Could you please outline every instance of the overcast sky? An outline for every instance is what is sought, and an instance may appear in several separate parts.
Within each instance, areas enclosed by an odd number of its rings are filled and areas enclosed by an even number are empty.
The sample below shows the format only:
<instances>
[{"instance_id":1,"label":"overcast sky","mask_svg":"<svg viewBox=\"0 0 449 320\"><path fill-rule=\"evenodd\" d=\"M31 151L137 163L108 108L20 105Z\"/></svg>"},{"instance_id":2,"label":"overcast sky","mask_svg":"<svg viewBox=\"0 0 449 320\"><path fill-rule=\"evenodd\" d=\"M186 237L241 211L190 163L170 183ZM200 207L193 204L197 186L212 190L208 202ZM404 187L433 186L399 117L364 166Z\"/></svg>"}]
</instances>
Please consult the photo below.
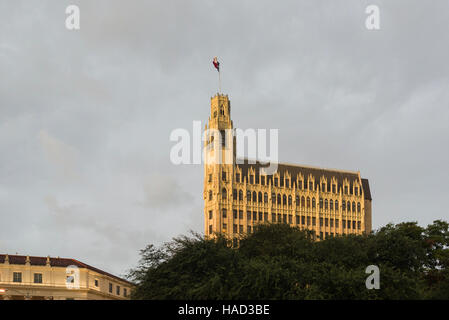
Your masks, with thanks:
<instances>
[{"instance_id":1,"label":"overcast sky","mask_svg":"<svg viewBox=\"0 0 449 320\"><path fill-rule=\"evenodd\" d=\"M177 128L192 130L192 120L206 121L209 115L210 97L217 92L217 74L210 61L218 55L222 68L222 90L231 98L234 126L242 128L279 128L279 158L284 162L360 171L362 176L369 179L373 198L373 225L377 228L389 222L414 221L426 225L436 219L448 219L449 105L449 1L360 1L254 1L132 1L0 0L0 253L70 257L120 275L137 263L139 250L149 243L159 244L191 230L203 232L202 165L174 166L170 161L170 133ZM65 27L65 9L70 3L79 5L81 12L81 30L69 32ZM365 28L365 7L374 3L380 7L381 30L371 31Z\"/></svg>"}]
</instances>

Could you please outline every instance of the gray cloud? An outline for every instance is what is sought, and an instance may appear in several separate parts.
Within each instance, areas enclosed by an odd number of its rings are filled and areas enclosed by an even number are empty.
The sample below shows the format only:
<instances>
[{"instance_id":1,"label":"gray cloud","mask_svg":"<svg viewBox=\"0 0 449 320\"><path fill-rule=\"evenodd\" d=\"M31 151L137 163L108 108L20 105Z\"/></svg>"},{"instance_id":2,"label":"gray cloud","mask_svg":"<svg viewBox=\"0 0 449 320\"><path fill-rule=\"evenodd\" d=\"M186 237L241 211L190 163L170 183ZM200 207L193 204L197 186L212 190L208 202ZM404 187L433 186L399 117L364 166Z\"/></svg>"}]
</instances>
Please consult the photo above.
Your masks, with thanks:
<instances>
[{"instance_id":1,"label":"gray cloud","mask_svg":"<svg viewBox=\"0 0 449 320\"><path fill-rule=\"evenodd\" d=\"M374 200L373 211L375 228L391 221L418 220L422 225L439 218L449 219L444 207L449 190L447 183L449 102L449 35L446 31L449 14L448 1L330 1L197 1L121 1L117 0L39 1L0 1L0 97L0 216L6 228L0 235L0 251L73 257L115 273L121 273L137 262L139 249L151 242L159 244L190 229L203 232L202 193L203 171L201 166L173 166L170 162L170 132L177 128L191 129L193 120L206 120L209 114L209 99L217 90L217 75L210 63L216 54L222 62L222 90L231 97L234 125L243 128L279 128L280 161L361 171L362 176L369 178ZM73 2L81 8L81 31L72 33L64 28L65 7ZM365 6L378 3L381 11L381 31L365 30Z\"/></svg>"}]
</instances>

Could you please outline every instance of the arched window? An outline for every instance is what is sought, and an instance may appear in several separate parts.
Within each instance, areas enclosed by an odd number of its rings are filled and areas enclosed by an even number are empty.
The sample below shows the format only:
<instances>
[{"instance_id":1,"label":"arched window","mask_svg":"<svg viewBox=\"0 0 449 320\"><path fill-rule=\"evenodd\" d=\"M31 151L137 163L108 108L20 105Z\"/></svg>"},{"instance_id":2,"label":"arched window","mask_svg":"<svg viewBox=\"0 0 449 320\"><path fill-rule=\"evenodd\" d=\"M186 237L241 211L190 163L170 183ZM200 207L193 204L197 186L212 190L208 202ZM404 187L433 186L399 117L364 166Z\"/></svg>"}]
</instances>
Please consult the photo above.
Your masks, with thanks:
<instances>
[{"instance_id":1,"label":"arched window","mask_svg":"<svg viewBox=\"0 0 449 320\"><path fill-rule=\"evenodd\" d=\"M239 190L239 201L243 201L243 191L241 190Z\"/></svg>"},{"instance_id":2,"label":"arched window","mask_svg":"<svg viewBox=\"0 0 449 320\"><path fill-rule=\"evenodd\" d=\"M212 200L213 196L213 193L211 189L209 192L209 200Z\"/></svg>"},{"instance_id":3,"label":"arched window","mask_svg":"<svg viewBox=\"0 0 449 320\"><path fill-rule=\"evenodd\" d=\"M350 211L351 209L351 204L348 200L347 205L347 211Z\"/></svg>"},{"instance_id":4,"label":"arched window","mask_svg":"<svg viewBox=\"0 0 449 320\"><path fill-rule=\"evenodd\" d=\"M266 193L264 193L264 203L268 203L268 194Z\"/></svg>"},{"instance_id":5,"label":"arched window","mask_svg":"<svg viewBox=\"0 0 449 320\"><path fill-rule=\"evenodd\" d=\"M356 212L356 205L354 201L352 204L352 211L355 212Z\"/></svg>"},{"instance_id":6,"label":"arched window","mask_svg":"<svg viewBox=\"0 0 449 320\"><path fill-rule=\"evenodd\" d=\"M322 198L320 198L319 201L319 205L320 209L323 209L324 203Z\"/></svg>"},{"instance_id":7,"label":"arched window","mask_svg":"<svg viewBox=\"0 0 449 320\"><path fill-rule=\"evenodd\" d=\"M324 205L325 210L328 210L328 200L326 199L325 198Z\"/></svg>"},{"instance_id":8,"label":"arched window","mask_svg":"<svg viewBox=\"0 0 449 320\"><path fill-rule=\"evenodd\" d=\"M307 197L307 208L310 208L310 197Z\"/></svg>"},{"instance_id":9,"label":"arched window","mask_svg":"<svg viewBox=\"0 0 449 320\"><path fill-rule=\"evenodd\" d=\"M296 205L296 207L299 207L300 203L300 199L299 196L296 196L296 201L295 199Z\"/></svg>"},{"instance_id":10,"label":"arched window","mask_svg":"<svg viewBox=\"0 0 449 320\"><path fill-rule=\"evenodd\" d=\"M277 204L280 205L281 203L281 196L279 193L277 196Z\"/></svg>"},{"instance_id":11,"label":"arched window","mask_svg":"<svg viewBox=\"0 0 449 320\"><path fill-rule=\"evenodd\" d=\"M333 201L332 198L329 202L330 208L330 210L333 210L334 209L333 205Z\"/></svg>"},{"instance_id":12,"label":"arched window","mask_svg":"<svg viewBox=\"0 0 449 320\"><path fill-rule=\"evenodd\" d=\"M304 208L305 208L305 198L303 195L301 198L301 207Z\"/></svg>"},{"instance_id":13,"label":"arched window","mask_svg":"<svg viewBox=\"0 0 449 320\"><path fill-rule=\"evenodd\" d=\"M254 190L253 193L253 199L252 200L253 202L257 202L257 194Z\"/></svg>"},{"instance_id":14,"label":"arched window","mask_svg":"<svg viewBox=\"0 0 449 320\"><path fill-rule=\"evenodd\" d=\"M312 198L312 209L315 209L316 207L316 202L315 198Z\"/></svg>"},{"instance_id":15,"label":"arched window","mask_svg":"<svg viewBox=\"0 0 449 320\"><path fill-rule=\"evenodd\" d=\"M227 199L227 192L226 188L223 188L222 191L222 199Z\"/></svg>"},{"instance_id":16,"label":"arched window","mask_svg":"<svg viewBox=\"0 0 449 320\"><path fill-rule=\"evenodd\" d=\"M288 197L288 205L291 206L292 204L292 197L290 194Z\"/></svg>"},{"instance_id":17,"label":"arched window","mask_svg":"<svg viewBox=\"0 0 449 320\"><path fill-rule=\"evenodd\" d=\"M344 201L342 201L342 210L345 211L346 211L346 202Z\"/></svg>"},{"instance_id":18,"label":"arched window","mask_svg":"<svg viewBox=\"0 0 449 320\"><path fill-rule=\"evenodd\" d=\"M233 189L233 199L236 200L237 200L237 190L235 189Z\"/></svg>"},{"instance_id":19,"label":"arched window","mask_svg":"<svg viewBox=\"0 0 449 320\"><path fill-rule=\"evenodd\" d=\"M247 201L251 202L251 191L248 190L247 193Z\"/></svg>"},{"instance_id":20,"label":"arched window","mask_svg":"<svg viewBox=\"0 0 449 320\"><path fill-rule=\"evenodd\" d=\"M357 212L360 213L361 211L361 205L359 201L357 204Z\"/></svg>"},{"instance_id":21,"label":"arched window","mask_svg":"<svg viewBox=\"0 0 449 320\"><path fill-rule=\"evenodd\" d=\"M337 210L338 212L339 208L339 204L338 200L335 200L335 210Z\"/></svg>"},{"instance_id":22,"label":"arched window","mask_svg":"<svg viewBox=\"0 0 449 320\"><path fill-rule=\"evenodd\" d=\"M262 203L263 199L262 198L262 194L260 191L258 194L259 200L258 198L259 203Z\"/></svg>"},{"instance_id":23,"label":"arched window","mask_svg":"<svg viewBox=\"0 0 449 320\"><path fill-rule=\"evenodd\" d=\"M287 199L286 195L283 195L283 205L286 205L287 203Z\"/></svg>"},{"instance_id":24,"label":"arched window","mask_svg":"<svg viewBox=\"0 0 449 320\"><path fill-rule=\"evenodd\" d=\"M276 203L276 194L274 193L272 193L271 197L273 205L274 204Z\"/></svg>"}]
</instances>

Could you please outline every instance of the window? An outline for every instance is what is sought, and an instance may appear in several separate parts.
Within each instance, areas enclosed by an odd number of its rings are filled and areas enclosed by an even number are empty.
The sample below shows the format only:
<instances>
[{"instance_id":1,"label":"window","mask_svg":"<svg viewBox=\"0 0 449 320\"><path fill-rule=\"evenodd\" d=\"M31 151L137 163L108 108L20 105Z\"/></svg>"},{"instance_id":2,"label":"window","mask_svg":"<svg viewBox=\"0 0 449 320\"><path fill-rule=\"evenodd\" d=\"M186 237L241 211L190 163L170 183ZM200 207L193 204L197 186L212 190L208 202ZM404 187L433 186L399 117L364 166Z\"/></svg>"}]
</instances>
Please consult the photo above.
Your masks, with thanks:
<instances>
[{"instance_id":1,"label":"window","mask_svg":"<svg viewBox=\"0 0 449 320\"><path fill-rule=\"evenodd\" d=\"M321 190L321 191L325 192L323 191L326 191L326 184L324 183L322 183Z\"/></svg>"},{"instance_id":2,"label":"window","mask_svg":"<svg viewBox=\"0 0 449 320\"><path fill-rule=\"evenodd\" d=\"M259 212L259 216L258 217L259 221L262 221L263 219L263 213L261 212Z\"/></svg>"},{"instance_id":3,"label":"window","mask_svg":"<svg viewBox=\"0 0 449 320\"><path fill-rule=\"evenodd\" d=\"M310 208L310 199L311 198L307 197L307 208Z\"/></svg>"},{"instance_id":4,"label":"window","mask_svg":"<svg viewBox=\"0 0 449 320\"><path fill-rule=\"evenodd\" d=\"M301 216L301 224L304 225L305 223L305 216Z\"/></svg>"},{"instance_id":5,"label":"window","mask_svg":"<svg viewBox=\"0 0 449 320\"><path fill-rule=\"evenodd\" d=\"M253 198L252 201L255 202L257 202L257 194L254 190L253 194Z\"/></svg>"},{"instance_id":6,"label":"window","mask_svg":"<svg viewBox=\"0 0 449 320\"><path fill-rule=\"evenodd\" d=\"M240 210L239 213L239 219L243 219L243 210Z\"/></svg>"},{"instance_id":7,"label":"window","mask_svg":"<svg viewBox=\"0 0 449 320\"><path fill-rule=\"evenodd\" d=\"M283 223L287 223L287 215L285 214L283 214Z\"/></svg>"},{"instance_id":8,"label":"window","mask_svg":"<svg viewBox=\"0 0 449 320\"><path fill-rule=\"evenodd\" d=\"M309 227L310 223L310 216L307 216L307 224Z\"/></svg>"},{"instance_id":9,"label":"window","mask_svg":"<svg viewBox=\"0 0 449 320\"><path fill-rule=\"evenodd\" d=\"M289 224L292 224L292 215L288 215L288 220Z\"/></svg>"},{"instance_id":10,"label":"window","mask_svg":"<svg viewBox=\"0 0 449 320\"><path fill-rule=\"evenodd\" d=\"M247 213L247 220L251 220L251 213L249 210Z\"/></svg>"},{"instance_id":11,"label":"window","mask_svg":"<svg viewBox=\"0 0 449 320\"><path fill-rule=\"evenodd\" d=\"M251 233L251 226L247 226L247 233Z\"/></svg>"},{"instance_id":12,"label":"window","mask_svg":"<svg viewBox=\"0 0 449 320\"><path fill-rule=\"evenodd\" d=\"M282 215L280 214L277 215L277 220L279 223L282 222Z\"/></svg>"},{"instance_id":13,"label":"window","mask_svg":"<svg viewBox=\"0 0 449 320\"><path fill-rule=\"evenodd\" d=\"M222 209L222 216L223 218L227 218L227 210L226 209Z\"/></svg>"},{"instance_id":14,"label":"window","mask_svg":"<svg viewBox=\"0 0 449 320\"><path fill-rule=\"evenodd\" d=\"M356 212L356 206L355 202L352 202L352 211L355 212Z\"/></svg>"},{"instance_id":15,"label":"window","mask_svg":"<svg viewBox=\"0 0 449 320\"><path fill-rule=\"evenodd\" d=\"M259 175L256 174L255 179L255 183L258 184L259 184Z\"/></svg>"},{"instance_id":16,"label":"window","mask_svg":"<svg viewBox=\"0 0 449 320\"><path fill-rule=\"evenodd\" d=\"M211 201L213 198L213 193L211 189L209 192L209 200Z\"/></svg>"},{"instance_id":17,"label":"window","mask_svg":"<svg viewBox=\"0 0 449 320\"><path fill-rule=\"evenodd\" d=\"M120 286L116 286L116 294L119 295L120 295Z\"/></svg>"},{"instance_id":18,"label":"window","mask_svg":"<svg viewBox=\"0 0 449 320\"><path fill-rule=\"evenodd\" d=\"M243 201L243 191L241 190L239 190L239 201Z\"/></svg>"},{"instance_id":19,"label":"window","mask_svg":"<svg viewBox=\"0 0 449 320\"><path fill-rule=\"evenodd\" d=\"M251 191L247 191L247 201L251 201Z\"/></svg>"},{"instance_id":20,"label":"window","mask_svg":"<svg viewBox=\"0 0 449 320\"><path fill-rule=\"evenodd\" d=\"M237 224L233 224L233 233L237 233Z\"/></svg>"},{"instance_id":21,"label":"window","mask_svg":"<svg viewBox=\"0 0 449 320\"><path fill-rule=\"evenodd\" d=\"M348 200L347 205L347 210L350 211L351 209L351 204Z\"/></svg>"},{"instance_id":22,"label":"window","mask_svg":"<svg viewBox=\"0 0 449 320\"><path fill-rule=\"evenodd\" d=\"M211 209L209 212L209 219L212 219L213 217L213 212Z\"/></svg>"},{"instance_id":23,"label":"window","mask_svg":"<svg viewBox=\"0 0 449 320\"><path fill-rule=\"evenodd\" d=\"M95 287L99 287L99 280L97 279L95 279L94 282ZM126 293L126 288L125 291Z\"/></svg>"},{"instance_id":24,"label":"window","mask_svg":"<svg viewBox=\"0 0 449 320\"><path fill-rule=\"evenodd\" d=\"M281 203L281 196L279 193L277 196L277 204L280 205Z\"/></svg>"},{"instance_id":25,"label":"window","mask_svg":"<svg viewBox=\"0 0 449 320\"><path fill-rule=\"evenodd\" d=\"M238 173L236 173L236 182L240 182L240 174Z\"/></svg>"},{"instance_id":26,"label":"window","mask_svg":"<svg viewBox=\"0 0 449 320\"><path fill-rule=\"evenodd\" d=\"M336 193L336 186L334 183L332 186L332 193Z\"/></svg>"},{"instance_id":27,"label":"window","mask_svg":"<svg viewBox=\"0 0 449 320\"><path fill-rule=\"evenodd\" d=\"M233 210L233 217L234 219L238 219L237 212L237 210Z\"/></svg>"},{"instance_id":28,"label":"window","mask_svg":"<svg viewBox=\"0 0 449 320\"><path fill-rule=\"evenodd\" d=\"M339 210L339 205L338 200L335 200L335 210Z\"/></svg>"},{"instance_id":29,"label":"window","mask_svg":"<svg viewBox=\"0 0 449 320\"><path fill-rule=\"evenodd\" d=\"M125 288L124 287L123 292L124 297L127 297L127 288Z\"/></svg>"},{"instance_id":30,"label":"window","mask_svg":"<svg viewBox=\"0 0 449 320\"><path fill-rule=\"evenodd\" d=\"M278 184L278 179L277 176L274 180L274 186L276 186L277 188Z\"/></svg>"},{"instance_id":31,"label":"window","mask_svg":"<svg viewBox=\"0 0 449 320\"><path fill-rule=\"evenodd\" d=\"M34 283L42 283L42 274L40 273L34 273Z\"/></svg>"},{"instance_id":32,"label":"window","mask_svg":"<svg viewBox=\"0 0 449 320\"><path fill-rule=\"evenodd\" d=\"M226 181L226 173L224 170L222 173L222 180L225 181Z\"/></svg>"},{"instance_id":33,"label":"window","mask_svg":"<svg viewBox=\"0 0 449 320\"><path fill-rule=\"evenodd\" d=\"M290 194L288 197L288 205L291 206L292 204L292 197Z\"/></svg>"},{"instance_id":34,"label":"window","mask_svg":"<svg viewBox=\"0 0 449 320\"><path fill-rule=\"evenodd\" d=\"M345 211L346 209L346 203L344 200L342 203L342 210Z\"/></svg>"},{"instance_id":35,"label":"window","mask_svg":"<svg viewBox=\"0 0 449 320\"><path fill-rule=\"evenodd\" d=\"M303 195L301 198L301 207L304 208L305 208L305 198Z\"/></svg>"},{"instance_id":36,"label":"window","mask_svg":"<svg viewBox=\"0 0 449 320\"><path fill-rule=\"evenodd\" d=\"M303 185L303 184L302 180L299 180L298 183L298 188L301 189L302 189Z\"/></svg>"},{"instance_id":37,"label":"window","mask_svg":"<svg viewBox=\"0 0 449 320\"><path fill-rule=\"evenodd\" d=\"M287 199L286 195L283 195L283 205L286 205L287 203Z\"/></svg>"},{"instance_id":38,"label":"window","mask_svg":"<svg viewBox=\"0 0 449 320\"><path fill-rule=\"evenodd\" d=\"M312 217L312 226L315 226L316 224L316 218L314 217Z\"/></svg>"},{"instance_id":39,"label":"window","mask_svg":"<svg viewBox=\"0 0 449 320\"><path fill-rule=\"evenodd\" d=\"M360 230L361 228L361 222L359 221L357 221L357 229Z\"/></svg>"},{"instance_id":40,"label":"window","mask_svg":"<svg viewBox=\"0 0 449 320\"><path fill-rule=\"evenodd\" d=\"M226 146L226 139L225 130L220 130L221 140L221 146L224 147Z\"/></svg>"},{"instance_id":41,"label":"window","mask_svg":"<svg viewBox=\"0 0 449 320\"><path fill-rule=\"evenodd\" d=\"M112 283L109 283L109 293L112 293L113 291L113 287Z\"/></svg>"},{"instance_id":42,"label":"window","mask_svg":"<svg viewBox=\"0 0 449 320\"><path fill-rule=\"evenodd\" d=\"M358 203L357 204L357 212L360 213L361 211L361 206L360 202Z\"/></svg>"},{"instance_id":43,"label":"window","mask_svg":"<svg viewBox=\"0 0 449 320\"><path fill-rule=\"evenodd\" d=\"M212 234L213 233L213 229L212 225L209 225L209 234Z\"/></svg>"},{"instance_id":44,"label":"window","mask_svg":"<svg viewBox=\"0 0 449 320\"><path fill-rule=\"evenodd\" d=\"M223 188L222 191L222 199L227 199L227 193L226 188Z\"/></svg>"},{"instance_id":45,"label":"window","mask_svg":"<svg viewBox=\"0 0 449 320\"><path fill-rule=\"evenodd\" d=\"M323 225L323 218L319 218L319 223L321 228Z\"/></svg>"},{"instance_id":46,"label":"window","mask_svg":"<svg viewBox=\"0 0 449 320\"><path fill-rule=\"evenodd\" d=\"M276 222L276 214L272 213L272 222Z\"/></svg>"},{"instance_id":47,"label":"window","mask_svg":"<svg viewBox=\"0 0 449 320\"><path fill-rule=\"evenodd\" d=\"M309 190L313 190L313 182L309 182Z\"/></svg>"},{"instance_id":48,"label":"window","mask_svg":"<svg viewBox=\"0 0 449 320\"><path fill-rule=\"evenodd\" d=\"M338 228L339 228L339 220L337 219L335 219L335 227Z\"/></svg>"},{"instance_id":49,"label":"window","mask_svg":"<svg viewBox=\"0 0 449 320\"><path fill-rule=\"evenodd\" d=\"M297 195L295 199L296 207L299 207L300 203L299 195L298 197Z\"/></svg>"},{"instance_id":50,"label":"window","mask_svg":"<svg viewBox=\"0 0 449 320\"><path fill-rule=\"evenodd\" d=\"M296 224L299 225L300 223L300 216L296 216L295 221L296 219Z\"/></svg>"},{"instance_id":51,"label":"window","mask_svg":"<svg viewBox=\"0 0 449 320\"><path fill-rule=\"evenodd\" d=\"M308 184L307 178L304 182L304 189L307 190Z\"/></svg>"},{"instance_id":52,"label":"window","mask_svg":"<svg viewBox=\"0 0 449 320\"><path fill-rule=\"evenodd\" d=\"M325 227L328 227L329 223L328 224L329 219L327 218L325 218Z\"/></svg>"},{"instance_id":53,"label":"window","mask_svg":"<svg viewBox=\"0 0 449 320\"><path fill-rule=\"evenodd\" d=\"M272 202L272 204L275 204L276 202L276 194L274 193L273 192L271 196Z\"/></svg>"},{"instance_id":54,"label":"window","mask_svg":"<svg viewBox=\"0 0 449 320\"><path fill-rule=\"evenodd\" d=\"M223 227L222 225L223 230L227 231L227 224L225 223L223 223Z\"/></svg>"},{"instance_id":55,"label":"window","mask_svg":"<svg viewBox=\"0 0 449 320\"><path fill-rule=\"evenodd\" d=\"M347 228L350 229L351 229L351 221L349 220L347 220Z\"/></svg>"},{"instance_id":56,"label":"window","mask_svg":"<svg viewBox=\"0 0 449 320\"><path fill-rule=\"evenodd\" d=\"M324 205L326 206L324 206L326 211L328 210L328 201L329 200L325 199Z\"/></svg>"},{"instance_id":57,"label":"window","mask_svg":"<svg viewBox=\"0 0 449 320\"><path fill-rule=\"evenodd\" d=\"M259 197L258 202L261 203L262 203L263 199L262 197L262 193L260 191L258 194L258 199Z\"/></svg>"},{"instance_id":58,"label":"window","mask_svg":"<svg viewBox=\"0 0 449 320\"><path fill-rule=\"evenodd\" d=\"M323 200L321 197L319 200L319 207L322 211L323 207Z\"/></svg>"},{"instance_id":59,"label":"window","mask_svg":"<svg viewBox=\"0 0 449 320\"><path fill-rule=\"evenodd\" d=\"M266 193L264 193L264 203L268 203L268 194Z\"/></svg>"},{"instance_id":60,"label":"window","mask_svg":"<svg viewBox=\"0 0 449 320\"><path fill-rule=\"evenodd\" d=\"M330 210L333 210L333 200L330 200L329 203L330 206Z\"/></svg>"},{"instance_id":61,"label":"window","mask_svg":"<svg viewBox=\"0 0 449 320\"><path fill-rule=\"evenodd\" d=\"M261 184L264 185L265 185L265 176L261 176Z\"/></svg>"},{"instance_id":62,"label":"window","mask_svg":"<svg viewBox=\"0 0 449 320\"><path fill-rule=\"evenodd\" d=\"M316 202L315 198L312 198L312 208L315 209L316 207Z\"/></svg>"},{"instance_id":63,"label":"window","mask_svg":"<svg viewBox=\"0 0 449 320\"><path fill-rule=\"evenodd\" d=\"M243 225L239 225L239 233L243 233Z\"/></svg>"},{"instance_id":64,"label":"window","mask_svg":"<svg viewBox=\"0 0 449 320\"><path fill-rule=\"evenodd\" d=\"M332 219L330 219L330 227L332 228L334 224L334 220Z\"/></svg>"},{"instance_id":65,"label":"window","mask_svg":"<svg viewBox=\"0 0 449 320\"><path fill-rule=\"evenodd\" d=\"M17 282L18 283L22 282L22 273L20 272L13 272L13 282Z\"/></svg>"},{"instance_id":66,"label":"window","mask_svg":"<svg viewBox=\"0 0 449 320\"><path fill-rule=\"evenodd\" d=\"M356 221L352 221L352 229L356 229Z\"/></svg>"},{"instance_id":67,"label":"window","mask_svg":"<svg viewBox=\"0 0 449 320\"><path fill-rule=\"evenodd\" d=\"M212 182L212 174L209 174L208 178L208 182Z\"/></svg>"},{"instance_id":68,"label":"window","mask_svg":"<svg viewBox=\"0 0 449 320\"><path fill-rule=\"evenodd\" d=\"M345 186L344 189L344 193L347 194L348 194L348 186Z\"/></svg>"},{"instance_id":69,"label":"window","mask_svg":"<svg viewBox=\"0 0 449 320\"><path fill-rule=\"evenodd\" d=\"M358 188L355 188L354 191L355 192L355 196L358 196Z\"/></svg>"},{"instance_id":70,"label":"window","mask_svg":"<svg viewBox=\"0 0 449 320\"><path fill-rule=\"evenodd\" d=\"M268 221L268 214L266 211L264 214L264 221Z\"/></svg>"},{"instance_id":71,"label":"window","mask_svg":"<svg viewBox=\"0 0 449 320\"><path fill-rule=\"evenodd\" d=\"M233 189L233 199L236 200L238 199L237 194L237 190L235 189Z\"/></svg>"},{"instance_id":72,"label":"window","mask_svg":"<svg viewBox=\"0 0 449 320\"><path fill-rule=\"evenodd\" d=\"M344 230L346 227L346 220L342 220L342 226Z\"/></svg>"},{"instance_id":73,"label":"window","mask_svg":"<svg viewBox=\"0 0 449 320\"><path fill-rule=\"evenodd\" d=\"M254 176L252 175L250 175L250 184L254 184Z\"/></svg>"},{"instance_id":74,"label":"window","mask_svg":"<svg viewBox=\"0 0 449 320\"><path fill-rule=\"evenodd\" d=\"M253 220L257 220L257 212L254 211L253 214Z\"/></svg>"},{"instance_id":75,"label":"window","mask_svg":"<svg viewBox=\"0 0 449 320\"><path fill-rule=\"evenodd\" d=\"M289 188L289 179L287 179L286 178L285 183L286 188Z\"/></svg>"}]
</instances>

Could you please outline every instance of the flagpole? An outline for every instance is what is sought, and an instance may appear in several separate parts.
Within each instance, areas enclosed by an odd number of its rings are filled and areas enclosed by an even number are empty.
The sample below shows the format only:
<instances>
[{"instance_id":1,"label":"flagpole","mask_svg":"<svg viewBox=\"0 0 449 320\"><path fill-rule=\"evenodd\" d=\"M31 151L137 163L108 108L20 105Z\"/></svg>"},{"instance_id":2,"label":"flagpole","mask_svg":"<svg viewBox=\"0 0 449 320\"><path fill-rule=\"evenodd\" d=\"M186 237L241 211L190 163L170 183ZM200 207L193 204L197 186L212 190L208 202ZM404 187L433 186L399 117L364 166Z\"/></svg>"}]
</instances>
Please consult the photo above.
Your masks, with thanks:
<instances>
[{"instance_id":1,"label":"flagpole","mask_svg":"<svg viewBox=\"0 0 449 320\"><path fill-rule=\"evenodd\" d=\"M220 71L218 71L219 79L219 93L221 93L221 75Z\"/></svg>"}]
</instances>

